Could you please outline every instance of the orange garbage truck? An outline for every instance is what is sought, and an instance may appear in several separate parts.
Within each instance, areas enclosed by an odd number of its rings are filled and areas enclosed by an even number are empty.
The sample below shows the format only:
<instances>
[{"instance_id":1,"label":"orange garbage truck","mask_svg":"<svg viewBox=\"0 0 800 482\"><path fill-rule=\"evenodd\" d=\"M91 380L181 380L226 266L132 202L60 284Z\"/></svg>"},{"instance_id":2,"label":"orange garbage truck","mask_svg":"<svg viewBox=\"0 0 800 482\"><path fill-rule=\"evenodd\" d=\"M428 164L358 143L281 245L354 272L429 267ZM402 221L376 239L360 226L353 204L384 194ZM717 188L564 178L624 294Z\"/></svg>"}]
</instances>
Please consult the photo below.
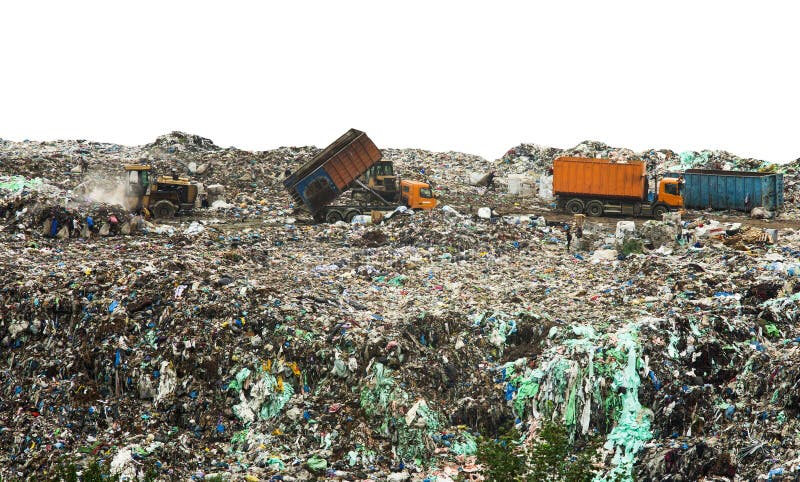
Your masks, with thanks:
<instances>
[{"instance_id":1,"label":"orange garbage truck","mask_svg":"<svg viewBox=\"0 0 800 482\"><path fill-rule=\"evenodd\" d=\"M664 177L656 182L656 192L650 193L645 161L616 162L608 159L569 157L558 157L553 164L553 189L558 209L573 214L584 214L595 217L607 214L617 214L660 218L664 213L683 207L682 187L683 179L679 177Z\"/></svg>"},{"instance_id":2,"label":"orange garbage truck","mask_svg":"<svg viewBox=\"0 0 800 482\"><path fill-rule=\"evenodd\" d=\"M401 179L395 175L392 161L382 161L382 153L364 132L355 129L351 129L285 178L283 184L296 206L309 212L315 221L333 223L339 221L351 222L355 216L378 211L391 211L402 205L414 209L433 209L437 204L431 186L426 182ZM343 205L333 203L347 190L352 190L351 202Z\"/></svg>"}]
</instances>

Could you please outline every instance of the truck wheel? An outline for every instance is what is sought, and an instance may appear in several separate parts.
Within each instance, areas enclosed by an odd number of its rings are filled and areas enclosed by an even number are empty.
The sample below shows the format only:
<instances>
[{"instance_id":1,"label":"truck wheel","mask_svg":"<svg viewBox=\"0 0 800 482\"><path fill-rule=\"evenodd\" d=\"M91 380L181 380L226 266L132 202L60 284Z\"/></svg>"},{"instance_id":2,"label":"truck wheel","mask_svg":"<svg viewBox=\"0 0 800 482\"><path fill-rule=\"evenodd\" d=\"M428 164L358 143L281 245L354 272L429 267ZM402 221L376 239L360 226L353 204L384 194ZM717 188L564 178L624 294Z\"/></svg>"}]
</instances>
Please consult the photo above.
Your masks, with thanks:
<instances>
[{"instance_id":1,"label":"truck wheel","mask_svg":"<svg viewBox=\"0 0 800 482\"><path fill-rule=\"evenodd\" d=\"M355 216L357 216L361 214L361 212L357 210L354 209L347 212L344 218L345 222L350 223L351 223Z\"/></svg>"},{"instance_id":2,"label":"truck wheel","mask_svg":"<svg viewBox=\"0 0 800 482\"><path fill-rule=\"evenodd\" d=\"M588 216L598 217L603 215L604 210L602 202L595 200L589 202L586 206L586 211Z\"/></svg>"},{"instance_id":3,"label":"truck wheel","mask_svg":"<svg viewBox=\"0 0 800 482\"><path fill-rule=\"evenodd\" d=\"M333 224L343 219L341 212L334 210L329 212L328 212L325 218L327 222Z\"/></svg>"},{"instance_id":4,"label":"truck wheel","mask_svg":"<svg viewBox=\"0 0 800 482\"><path fill-rule=\"evenodd\" d=\"M654 219L658 219L662 218L664 214L668 212L668 210L665 206L661 205L655 206L652 212Z\"/></svg>"},{"instance_id":5,"label":"truck wheel","mask_svg":"<svg viewBox=\"0 0 800 482\"><path fill-rule=\"evenodd\" d=\"M171 202L164 200L158 202L154 205L152 209L152 213L155 218L170 218L174 217L175 213L175 207Z\"/></svg>"},{"instance_id":6,"label":"truck wheel","mask_svg":"<svg viewBox=\"0 0 800 482\"><path fill-rule=\"evenodd\" d=\"M566 212L573 214L581 214L584 210L584 204L580 199L574 198L568 201L565 206Z\"/></svg>"}]
</instances>

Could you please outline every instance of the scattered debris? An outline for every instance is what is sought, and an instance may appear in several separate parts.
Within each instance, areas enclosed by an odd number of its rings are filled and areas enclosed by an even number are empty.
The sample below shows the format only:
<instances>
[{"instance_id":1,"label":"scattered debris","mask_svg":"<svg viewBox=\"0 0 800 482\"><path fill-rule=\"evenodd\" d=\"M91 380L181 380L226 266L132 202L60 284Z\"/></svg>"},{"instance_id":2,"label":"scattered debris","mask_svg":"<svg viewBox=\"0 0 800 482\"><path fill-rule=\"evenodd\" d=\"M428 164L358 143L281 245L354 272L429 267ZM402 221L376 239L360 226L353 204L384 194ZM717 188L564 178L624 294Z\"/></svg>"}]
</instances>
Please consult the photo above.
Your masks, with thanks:
<instances>
[{"instance_id":1,"label":"scattered debris","mask_svg":"<svg viewBox=\"0 0 800 482\"><path fill-rule=\"evenodd\" d=\"M235 480L314 480L455 480L459 473L478 481L487 471L475 462L476 439L498 437L509 425L521 432L520 451L534 444L545 419L562 425L575 445L598 443L593 465L599 478L627 480L752 480L799 472L793 435L800 428L794 384L798 375L800 223L793 204L796 164L781 166L787 186L786 210L765 221L713 212L689 212L649 221L565 216L552 213L550 201L469 185L467 172L487 169L485 160L466 154L386 149L383 156L434 186L442 207L431 210L398 209L388 215L366 216L353 223L315 224L300 215L280 184L286 174L318 152L316 148L286 148L258 153L220 148L202 137L173 133L145 146L129 147L79 141L0 143L0 449L0 476L35 480L64 456L81 466L98 457L124 478L142 477L149 469L170 480L218 476ZM143 158L163 170L179 164L205 184L211 208L152 224L115 203L87 196L123 163L137 163ZM499 180L519 173L542 183L560 150L521 145L494 164ZM652 172L663 172L671 166L765 168L761 163L721 153L678 154L651 150L643 156ZM596 143L583 143L566 154L623 159L637 155ZM85 159L87 171L69 173Z\"/></svg>"}]
</instances>

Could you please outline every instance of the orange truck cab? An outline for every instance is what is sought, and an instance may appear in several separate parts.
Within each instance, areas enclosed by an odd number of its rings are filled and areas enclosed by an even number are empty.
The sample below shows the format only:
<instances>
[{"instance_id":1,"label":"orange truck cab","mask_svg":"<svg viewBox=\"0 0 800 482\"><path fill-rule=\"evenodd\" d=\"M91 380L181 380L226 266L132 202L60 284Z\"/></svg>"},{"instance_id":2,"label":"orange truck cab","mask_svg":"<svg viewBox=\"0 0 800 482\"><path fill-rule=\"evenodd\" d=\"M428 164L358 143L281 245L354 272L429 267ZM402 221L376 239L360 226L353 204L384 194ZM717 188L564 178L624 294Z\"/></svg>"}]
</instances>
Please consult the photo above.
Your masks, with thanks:
<instances>
[{"instance_id":1,"label":"orange truck cab","mask_svg":"<svg viewBox=\"0 0 800 482\"><path fill-rule=\"evenodd\" d=\"M683 208L684 203L683 198L683 178L666 177L661 179L658 184L657 194L658 196L658 202L677 209Z\"/></svg>"},{"instance_id":2,"label":"orange truck cab","mask_svg":"<svg viewBox=\"0 0 800 482\"><path fill-rule=\"evenodd\" d=\"M414 209L419 209L428 210L436 207L437 201L429 184L424 182L408 180L403 180L400 182L401 194L400 192L401 200L407 207Z\"/></svg>"}]
</instances>

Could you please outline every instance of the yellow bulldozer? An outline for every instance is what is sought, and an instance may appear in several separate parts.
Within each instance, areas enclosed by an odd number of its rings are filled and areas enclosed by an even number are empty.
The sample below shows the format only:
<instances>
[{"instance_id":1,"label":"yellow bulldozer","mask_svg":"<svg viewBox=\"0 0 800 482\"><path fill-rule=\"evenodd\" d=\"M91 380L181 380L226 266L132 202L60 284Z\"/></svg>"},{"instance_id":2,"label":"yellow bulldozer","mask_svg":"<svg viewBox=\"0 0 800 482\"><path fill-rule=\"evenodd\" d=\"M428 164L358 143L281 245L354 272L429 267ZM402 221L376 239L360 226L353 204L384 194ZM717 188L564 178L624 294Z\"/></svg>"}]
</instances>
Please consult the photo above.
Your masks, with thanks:
<instances>
[{"instance_id":1,"label":"yellow bulldozer","mask_svg":"<svg viewBox=\"0 0 800 482\"><path fill-rule=\"evenodd\" d=\"M152 166L145 164L130 164L124 166L126 177L126 187L125 192L127 207L148 217L163 218L170 218L179 213L184 214L191 213L194 209L198 191L198 186L185 177L180 177L174 169L170 176L158 176L154 179Z\"/></svg>"}]
</instances>

